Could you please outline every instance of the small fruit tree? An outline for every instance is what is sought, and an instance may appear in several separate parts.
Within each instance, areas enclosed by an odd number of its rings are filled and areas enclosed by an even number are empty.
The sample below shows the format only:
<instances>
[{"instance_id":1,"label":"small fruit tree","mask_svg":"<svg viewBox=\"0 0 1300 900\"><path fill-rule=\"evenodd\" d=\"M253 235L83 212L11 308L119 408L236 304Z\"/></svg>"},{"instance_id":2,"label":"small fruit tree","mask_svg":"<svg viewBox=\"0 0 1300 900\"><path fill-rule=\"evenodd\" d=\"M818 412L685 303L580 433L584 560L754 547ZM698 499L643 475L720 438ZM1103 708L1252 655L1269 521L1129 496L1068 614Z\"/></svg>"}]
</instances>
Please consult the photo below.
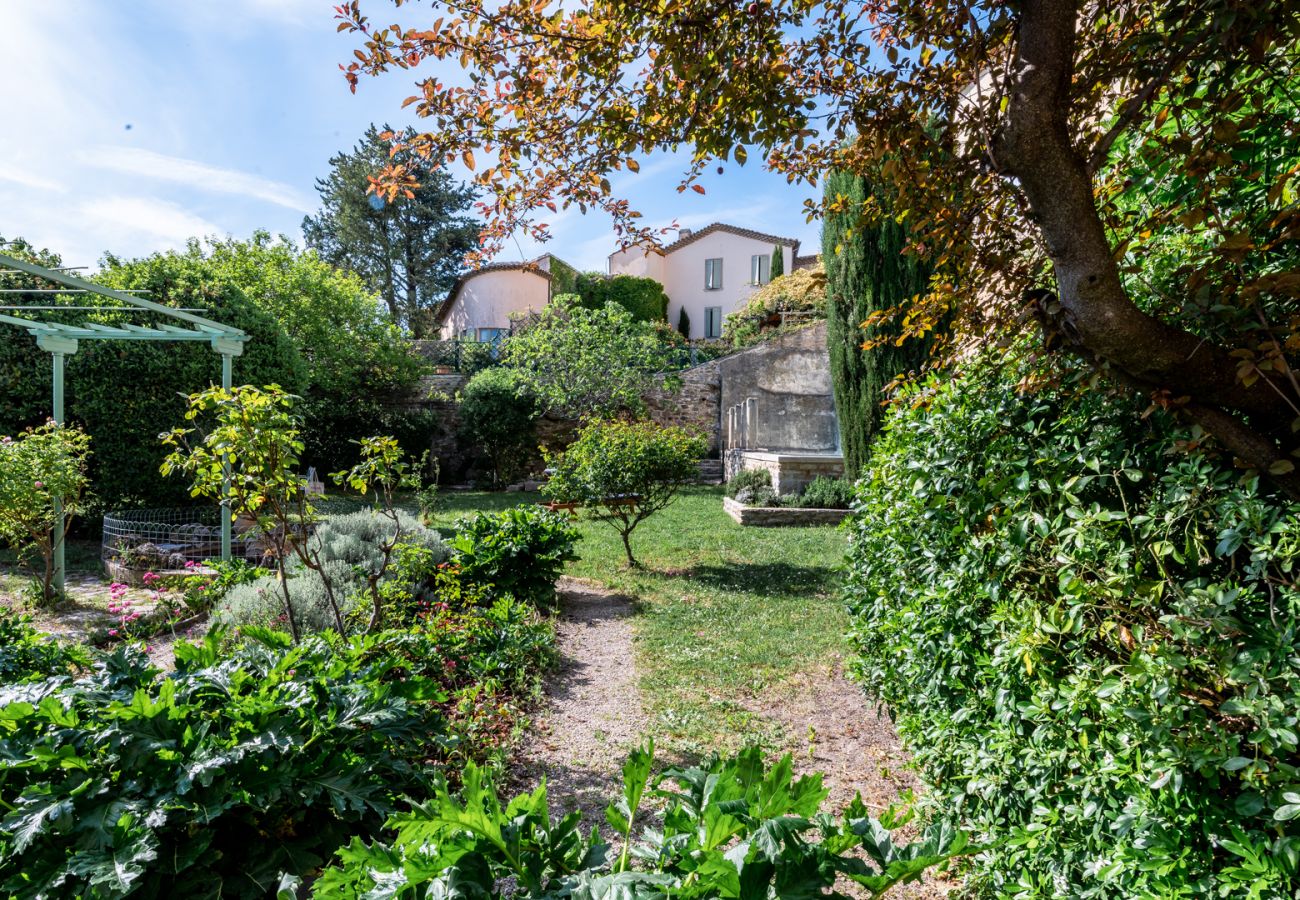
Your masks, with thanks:
<instances>
[{"instance_id":1,"label":"small fruit tree","mask_svg":"<svg viewBox=\"0 0 1300 900\"><path fill-rule=\"evenodd\" d=\"M649 422L595 421L584 427L576 440L561 455L547 455L547 463L556 471L543 490L556 501L581 503L589 509L593 518L608 523L618 531L623 542L629 566L637 566L630 544L630 535L638 524L668 505L681 487L698 475L698 460L706 454L707 446L703 437L677 427L661 427Z\"/></svg>"},{"instance_id":2,"label":"small fruit tree","mask_svg":"<svg viewBox=\"0 0 1300 900\"><path fill-rule=\"evenodd\" d=\"M90 454L90 437L76 427L59 425L51 420L42 426L0 439L0 537L23 562L37 555L43 562L37 582L40 603L47 603L57 598L54 584L55 548L65 539L70 518L80 511L88 484L87 465Z\"/></svg>"}]
</instances>

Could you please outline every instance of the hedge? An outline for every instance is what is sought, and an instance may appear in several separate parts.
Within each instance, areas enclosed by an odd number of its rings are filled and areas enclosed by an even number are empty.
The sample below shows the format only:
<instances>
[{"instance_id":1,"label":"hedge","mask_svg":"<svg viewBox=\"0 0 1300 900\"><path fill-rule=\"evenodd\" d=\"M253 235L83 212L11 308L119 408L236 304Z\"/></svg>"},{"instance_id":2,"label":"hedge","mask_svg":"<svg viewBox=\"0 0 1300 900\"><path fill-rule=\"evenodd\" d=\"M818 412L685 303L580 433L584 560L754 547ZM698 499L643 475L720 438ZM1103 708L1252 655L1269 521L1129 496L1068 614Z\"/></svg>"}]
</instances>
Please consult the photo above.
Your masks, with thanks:
<instances>
[{"instance_id":1,"label":"hedge","mask_svg":"<svg viewBox=\"0 0 1300 900\"><path fill-rule=\"evenodd\" d=\"M1109 897L1290 896L1300 859L1300 772L1297 768L1297 716L1300 711L1300 597L1300 508L1205 449L1189 451L1191 435L1162 414L1141 417L1146 402L1078 384L1031 391L1044 373L982 362L946 383L931 382L893 410L858 490L846 590L863 683L889 708L926 781L932 812L975 829L977 841L997 844L975 862L970 885L975 895Z\"/></svg>"}]
</instances>

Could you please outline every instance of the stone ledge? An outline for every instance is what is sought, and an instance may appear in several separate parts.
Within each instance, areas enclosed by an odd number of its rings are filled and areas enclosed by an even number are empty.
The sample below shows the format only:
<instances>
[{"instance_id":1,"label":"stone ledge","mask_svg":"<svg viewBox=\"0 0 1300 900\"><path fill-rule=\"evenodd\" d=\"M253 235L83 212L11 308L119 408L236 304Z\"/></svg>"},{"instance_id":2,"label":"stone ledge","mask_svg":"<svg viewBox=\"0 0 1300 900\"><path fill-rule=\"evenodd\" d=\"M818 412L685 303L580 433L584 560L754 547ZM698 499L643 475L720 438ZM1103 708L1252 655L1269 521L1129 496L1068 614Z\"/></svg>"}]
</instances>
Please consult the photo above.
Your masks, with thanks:
<instances>
[{"instance_id":1,"label":"stone ledge","mask_svg":"<svg viewBox=\"0 0 1300 900\"><path fill-rule=\"evenodd\" d=\"M851 514L851 510L833 509L772 507L760 507L746 506L729 497L723 497L724 510L741 526L758 526L762 527L793 526L833 525L838 524Z\"/></svg>"}]
</instances>

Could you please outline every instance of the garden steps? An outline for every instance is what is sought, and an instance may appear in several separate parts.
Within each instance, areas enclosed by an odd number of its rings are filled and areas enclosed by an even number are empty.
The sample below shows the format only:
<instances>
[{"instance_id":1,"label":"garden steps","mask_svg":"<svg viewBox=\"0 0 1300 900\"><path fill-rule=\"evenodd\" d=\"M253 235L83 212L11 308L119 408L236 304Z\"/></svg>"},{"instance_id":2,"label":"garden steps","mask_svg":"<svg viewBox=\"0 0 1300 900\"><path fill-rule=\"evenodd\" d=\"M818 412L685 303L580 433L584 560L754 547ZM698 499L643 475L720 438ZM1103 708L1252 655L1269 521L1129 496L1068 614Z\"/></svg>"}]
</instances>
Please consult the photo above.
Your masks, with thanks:
<instances>
[{"instance_id":1,"label":"garden steps","mask_svg":"<svg viewBox=\"0 0 1300 900\"><path fill-rule=\"evenodd\" d=\"M698 461L699 471L698 481L702 484L711 485L722 484L724 479L723 462L718 459L702 459Z\"/></svg>"}]
</instances>

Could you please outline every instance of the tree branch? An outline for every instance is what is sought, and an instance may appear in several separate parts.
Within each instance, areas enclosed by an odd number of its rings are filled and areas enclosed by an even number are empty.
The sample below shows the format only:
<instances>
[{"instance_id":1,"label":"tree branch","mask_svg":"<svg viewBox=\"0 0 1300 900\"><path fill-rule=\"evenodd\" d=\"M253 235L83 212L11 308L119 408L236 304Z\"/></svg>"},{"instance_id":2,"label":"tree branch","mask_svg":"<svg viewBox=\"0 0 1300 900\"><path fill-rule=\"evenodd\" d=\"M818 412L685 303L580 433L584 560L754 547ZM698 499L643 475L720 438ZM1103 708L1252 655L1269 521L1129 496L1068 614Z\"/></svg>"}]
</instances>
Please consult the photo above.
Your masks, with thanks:
<instances>
[{"instance_id":1,"label":"tree branch","mask_svg":"<svg viewBox=\"0 0 1300 900\"><path fill-rule=\"evenodd\" d=\"M1245 447L1243 414L1264 441L1270 433L1281 437L1291 417L1284 398L1262 377L1248 386L1236 378L1236 364L1229 351L1143 312L1129 299L1096 205L1088 164L1072 143L1068 122L1076 46L1077 0L1024 0L1019 18L1013 71L1006 117L994 143L994 156L1019 183L1048 249L1059 288L1059 306L1048 310L1056 328L1071 344L1135 382L1186 397L1208 428L1223 427L1225 433L1213 432L1227 444ZM1274 460L1281 458L1281 449L1274 444Z\"/></svg>"}]
</instances>

